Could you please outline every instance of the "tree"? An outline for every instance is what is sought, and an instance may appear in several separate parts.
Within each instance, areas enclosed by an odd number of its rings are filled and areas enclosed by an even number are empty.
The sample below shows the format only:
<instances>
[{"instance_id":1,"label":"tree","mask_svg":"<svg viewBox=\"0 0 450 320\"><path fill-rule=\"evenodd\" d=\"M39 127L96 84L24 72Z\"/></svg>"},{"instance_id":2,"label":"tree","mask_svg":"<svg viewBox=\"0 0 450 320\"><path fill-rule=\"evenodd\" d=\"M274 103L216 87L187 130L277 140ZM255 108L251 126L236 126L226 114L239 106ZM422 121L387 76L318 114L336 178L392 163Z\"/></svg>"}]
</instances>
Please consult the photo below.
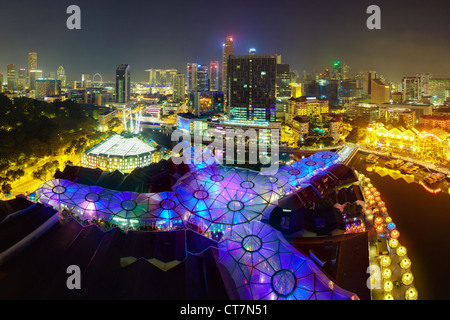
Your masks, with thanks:
<instances>
[{"instance_id":1,"label":"tree","mask_svg":"<svg viewBox=\"0 0 450 320\"><path fill-rule=\"evenodd\" d=\"M10 193L12 190L11 184L7 182L5 182L3 183L1 188L3 193L6 194Z\"/></svg>"}]
</instances>

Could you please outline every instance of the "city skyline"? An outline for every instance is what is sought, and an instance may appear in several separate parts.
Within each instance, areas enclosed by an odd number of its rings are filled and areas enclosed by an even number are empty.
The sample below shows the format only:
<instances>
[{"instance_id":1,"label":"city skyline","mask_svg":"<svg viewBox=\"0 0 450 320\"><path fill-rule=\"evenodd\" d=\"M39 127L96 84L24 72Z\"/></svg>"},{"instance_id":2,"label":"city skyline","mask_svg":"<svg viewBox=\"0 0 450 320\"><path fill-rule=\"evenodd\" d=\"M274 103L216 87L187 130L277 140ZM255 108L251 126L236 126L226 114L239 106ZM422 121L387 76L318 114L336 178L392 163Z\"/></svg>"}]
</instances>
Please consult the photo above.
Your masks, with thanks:
<instances>
[{"instance_id":1,"label":"city skyline","mask_svg":"<svg viewBox=\"0 0 450 320\"><path fill-rule=\"evenodd\" d=\"M366 26L368 1L342 1L338 3L327 1L318 3L280 1L275 8L269 1L259 1L257 9L249 2L229 1L225 7L213 2L198 1L190 5L182 2L170 1L163 4L141 2L132 6L121 3L98 1L91 3L83 0L76 3L81 9L81 30L68 30L66 26L68 1L57 2L48 0L37 3L22 1L4 4L1 17L0 28L7 31L3 39L8 49L0 52L0 71L6 80L6 64L15 64L17 69L28 66L28 52L37 52L38 69L44 71L43 76L56 71L60 65L64 66L68 80L80 80L83 73L90 74L100 73L105 80L113 81L117 66L124 63L129 64L133 74L132 81L148 82L148 68L174 68L183 73L187 62L194 61L204 64L214 61L222 61L222 46L227 36L232 36L235 46L235 54L246 54L250 48L256 48L256 54L281 54L282 63L290 64L292 70L312 72L319 72L331 66L333 61L340 60L349 64L351 74L364 70L375 70L391 81L399 81L402 77L428 71L435 77L447 77L450 72L450 63L446 57L450 46L447 41L450 31L445 26L445 15L450 5L439 1L429 1L425 7L418 1L377 2L381 9L381 30L369 30ZM52 16L52 19L43 19L36 24L36 17ZM123 24L114 23L122 18ZM192 24L186 18L192 16ZM16 18L20 12L21 19Z\"/></svg>"}]
</instances>

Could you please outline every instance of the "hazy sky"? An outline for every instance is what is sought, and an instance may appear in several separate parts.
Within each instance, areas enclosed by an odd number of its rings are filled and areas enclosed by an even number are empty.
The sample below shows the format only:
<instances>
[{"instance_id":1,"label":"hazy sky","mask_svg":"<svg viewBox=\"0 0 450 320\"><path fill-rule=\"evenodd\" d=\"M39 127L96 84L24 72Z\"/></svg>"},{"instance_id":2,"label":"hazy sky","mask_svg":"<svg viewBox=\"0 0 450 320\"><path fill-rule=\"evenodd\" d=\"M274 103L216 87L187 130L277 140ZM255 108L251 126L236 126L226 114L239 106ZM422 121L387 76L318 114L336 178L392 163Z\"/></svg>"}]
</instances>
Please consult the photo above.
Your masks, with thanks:
<instances>
[{"instance_id":1,"label":"hazy sky","mask_svg":"<svg viewBox=\"0 0 450 320\"><path fill-rule=\"evenodd\" d=\"M270 0L195 0L175 1L171 0L121 1L93 0L16 0L12 1L0 0L0 71L6 75L6 64L15 63L17 67L27 67L27 53L33 51L38 52L38 68L44 71L44 75L56 71L59 65L64 66L69 80L81 80L81 73L93 74L100 73L105 80L113 80L116 67L123 62L131 65L132 81L148 81L148 68L176 68L183 73L187 62L209 63L212 59L221 61L222 44L227 35L232 35L235 41L235 54L246 54L251 47L256 48L258 54L271 53L281 54L283 63L289 63L293 70L310 72L321 71L332 64L334 60L346 61L350 66L351 74L363 70L374 70L393 81L399 81L402 76L413 75L419 72L430 72L436 77L450 77L450 24L449 20L450 1L379 0ZM381 30L369 30L366 26L367 15L366 10L371 3L381 7ZM70 30L66 28L67 7L74 4L81 8L81 30Z\"/></svg>"}]
</instances>

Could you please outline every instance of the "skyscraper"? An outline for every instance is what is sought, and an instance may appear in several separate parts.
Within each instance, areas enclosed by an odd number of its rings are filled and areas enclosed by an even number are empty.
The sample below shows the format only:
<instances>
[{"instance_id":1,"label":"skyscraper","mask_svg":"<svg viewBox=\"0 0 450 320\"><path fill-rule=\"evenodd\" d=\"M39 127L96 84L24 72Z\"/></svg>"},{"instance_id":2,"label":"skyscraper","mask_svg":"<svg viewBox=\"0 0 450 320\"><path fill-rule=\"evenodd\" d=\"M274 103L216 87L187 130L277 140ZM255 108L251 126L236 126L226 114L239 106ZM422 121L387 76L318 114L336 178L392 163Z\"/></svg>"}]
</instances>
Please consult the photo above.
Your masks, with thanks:
<instances>
[{"instance_id":1,"label":"skyscraper","mask_svg":"<svg viewBox=\"0 0 450 320\"><path fill-rule=\"evenodd\" d=\"M27 70L24 68L20 68L18 71L18 77L16 83L16 89L20 91L21 91L25 90L27 81Z\"/></svg>"},{"instance_id":2,"label":"skyscraper","mask_svg":"<svg viewBox=\"0 0 450 320\"><path fill-rule=\"evenodd\" d=\"M29 53L28 54L28 70L36 70L37 68L37 53L35 52L31 52Z\"/></svg>"},{"instance_id":3,"label":"skyscraper","mask_svg":"<svg viewBox=\"0 0 450 320\"><path fill-rule=\"evenodd\" d=\"M276 96L277 100L276 104L277 118L283 118L284 120L284 115L287 111L288 105L288 100L291 95L291 77L290 68L289 64L277 64L276 79Z\"/></svg>"},{"instance_id":4,"label":"skyscraper","mask_svg":"<svg viewBox=\"0 0 450 320\"><path fill-rule=\"evenodd\" d=\"M38 99L43 99L46 97L59 96L61 92L61 81L56 79L39 79L37 80L36 81L36 89L35 98Z\"/></svg>"},{"instance_id":5,"label":"skyscraper","mask_svg":"<svg viewBox=\"0 0 450 320\"><path fill-rule=\"evenodd\" d=\"M253 121L257 122L266 121L276 121L276 74L277 60L276 55L259 55L252 54L248 55L230 55L228 59L227 71L228 103L228 114L231 119L242 121Z\"/></svg>"},{"instance_id":6,"label":"skyscraper","mask_svg":"<svg viewBox=\"0 0 450 320\"><path fill-rule=\"evenodd\" d=\"M208 65L197 64L196 81L196 91L200 92L205 91L209 91L209 76Z\"/></svg>"},{"instance_id":7,"label":"skyscraper","mask_svg":"<svg viewBox=\"0 0 450 320\"><path fill-rule=\"evenodd\" d=\"M230 55L234 55L234 45L233 38L229 36L226 39L225 43L223 44L222 63L222 90L226 96L228 88L227 78L228 62L228 58Z\"/></svg>"},{"instance_id":8,"label":"skyscraper","mask_svg":"<svg viewBox=\"0 0 450 320\"><path fill-rule=\"evenodd\" d=\"M0 92L3 92L3 75L4 77L3 73L0 73Z\"/></svg>"},{"instance_id":9,"label":"skyscraper","mask_svg":"<svg viewBox=\"0 0 450 320\"><path fill-rule=\"evenodd\" d=\"M116 101L119 103L126 103L129 101L130 95L131 81L130 66L127 64L122 64L120 65L119 65L116 71Z\"/></svg>"},{"instance_id":10,"label":"skyscraper","mask_svg":"<svg viewBox=\"0 0 450 320\"><path fill-rule=\"evenodd\" d=\"M64 87L66 86L66 76L65 71L63 67L64 66L59 66L57 70L56 78L61 81L61 86Z\"/></svg>"},{"instance_id":11,"label":"skyscraper","mask_svg":"<svg viewBox=\"0 0 450 320\"><path fill-rule=\"evenodd\" d=\"M36 80L42 78L42 70L30 70L29 73L30 74L29 87L30 90L36 90Z\"/></svg>"},{"instance_id":12,"label":"skyscraper","mask_svg":"<svg viewBox=\"0 0 450 320\"><path fill-rule=\"evenodd\" d=\"M186 98L186 87L185 89L186 81L186 75L184 74L179 73L174 76L173 81L173 101L176 102L184 102Z\"/></svg>"},{"instance_id":13,"label":"skyscraper","mask_svg":"<svg viewBox=\"0 0 450 320\"><path fill-rule=\"evenodd\" d=\"M88 88L92 87L92 81L90 75L91 74L82 74L82 78L81 83L83 88Z\"/></svg>"},{"instance_id":14,"label":"skyscraper","mask_svg":"<svg viewBox=\"0 0 450 320\"><path fill-rule=\"evenodd\" d=\"M7 67L7 90L12 91L14 91L16 88L16 68L15 64L8 64Z\"/></svg>"},{"instance_id":15,"label":"skyscraper","mask_svg":"<svg viewBox=\"0 0 450 320\"><path fill-rule=\"evenodd\" d=\"M209 73L209 87L210 91L219 91L219 65L218 61L212 61L210 62Z\"/></svg>"},{"instance_id":16,"label":"skyscraper","mask_svg":"<svg viewBox=\"0 0 450 320\"><path fill-rule=\"evenodd\" d=\"M197 75L196 77L197 71L197 63L188 63L187 66L186 74L187 88L188 91L196 91L196 81Z\"/></svg>"},{"instance_id":17,"label":"skyscraper","mask_svg":"<svg viewBox=\"0 0 450 320\"><path fill-rule=\"evenodd\" d=\"M390 102L390 86L385 84L381 80L377 79L372 79L371 82L371 103L377 104L377 105Z\"/></svg>"}]
</instances>

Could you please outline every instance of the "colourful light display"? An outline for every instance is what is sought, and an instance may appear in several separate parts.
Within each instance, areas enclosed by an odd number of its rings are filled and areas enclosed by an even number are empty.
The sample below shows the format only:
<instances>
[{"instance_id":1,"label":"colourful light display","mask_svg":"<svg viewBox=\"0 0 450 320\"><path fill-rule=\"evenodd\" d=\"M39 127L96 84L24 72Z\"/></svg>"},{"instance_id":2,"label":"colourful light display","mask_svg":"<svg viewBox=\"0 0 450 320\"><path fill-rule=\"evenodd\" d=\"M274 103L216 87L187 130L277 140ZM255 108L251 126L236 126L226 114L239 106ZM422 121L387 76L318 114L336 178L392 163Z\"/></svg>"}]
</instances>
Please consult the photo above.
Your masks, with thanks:
<instances>
[{"instance_id":1,"label":"colourful light display","mask_svg":"<svg viewBox=\"0 0 450 320\"><path fill-rule=\"evenodd\" d=\"M60 210L69 210L83 220L99 219L113 223L125 229L151 225L160 230L171 230L196 227L200 231L204 233L219 231L223 234L218 244L220 261L231 273L236 284L241 299L358 299L356 295L342 289L335 284L309 259L289 244L280 233L269 225L260 221L264 218L268 219L279 198L307 183L313 175L322 171L340 159L335 153L323 152L283 167L274 176L267 176L251 170L222 166L215 163L206 163L203 158L190 166L192 171L181 177L173 187L173 192L147 193L123 192L111 190L95 186L87 186L60 179L52 179L42 184L36 191L36 200Z\"/></svg>"}]
</instances>

